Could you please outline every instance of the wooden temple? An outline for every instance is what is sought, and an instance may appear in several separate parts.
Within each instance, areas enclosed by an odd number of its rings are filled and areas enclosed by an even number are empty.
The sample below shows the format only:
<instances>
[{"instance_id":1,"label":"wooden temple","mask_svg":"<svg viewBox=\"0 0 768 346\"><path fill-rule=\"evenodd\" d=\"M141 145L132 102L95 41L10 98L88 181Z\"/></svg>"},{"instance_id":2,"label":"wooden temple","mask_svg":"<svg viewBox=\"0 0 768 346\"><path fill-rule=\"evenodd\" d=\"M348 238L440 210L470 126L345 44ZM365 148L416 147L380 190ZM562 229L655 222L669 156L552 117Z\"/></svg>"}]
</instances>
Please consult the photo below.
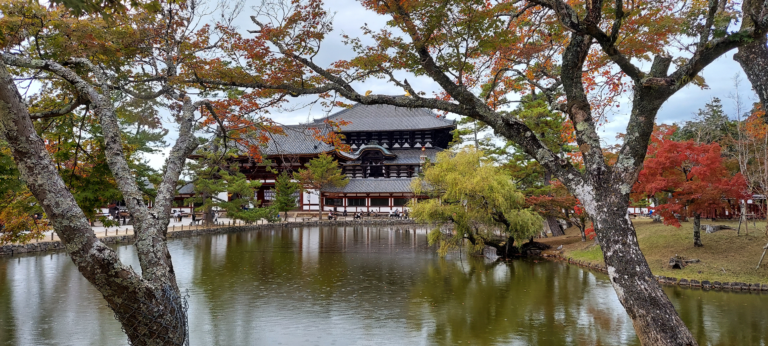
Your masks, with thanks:
<instances>
[{"instance_id":1,"label":"wooden temple","mask_svg":"<svg viewBox=\"0 0 768 346\"><path fill-rule=\"evenodd\" d=\"M456 128L455 122L426 109L412 109L383 105L368 106L358 104L354 106L308 124L284 126L284 134L275 134L262 149L262 155L272 163L269 170L265 164L253 162L246 154L239 160L242 173L252 180L259 180L263 183L256 196L264 205L270 204L273 197L271 190L275 182L275 172L300 170L310 160L324 153L334 156L349 179L349 184L342 188L331 187L320 191L303 191L298 197L299 209L304 211L333 210L340 212L388 212L397 209L401 210L410 199L426 197L414 195L410 187L412 179L417 176L426 160L434 160L437 153L447 148L452 138L451 132ZM316 131L328 131L325 119L336 121L343 120L350 123L339 130L350 149L347 153L317 139Z\"/></svg>"}]
</instances>

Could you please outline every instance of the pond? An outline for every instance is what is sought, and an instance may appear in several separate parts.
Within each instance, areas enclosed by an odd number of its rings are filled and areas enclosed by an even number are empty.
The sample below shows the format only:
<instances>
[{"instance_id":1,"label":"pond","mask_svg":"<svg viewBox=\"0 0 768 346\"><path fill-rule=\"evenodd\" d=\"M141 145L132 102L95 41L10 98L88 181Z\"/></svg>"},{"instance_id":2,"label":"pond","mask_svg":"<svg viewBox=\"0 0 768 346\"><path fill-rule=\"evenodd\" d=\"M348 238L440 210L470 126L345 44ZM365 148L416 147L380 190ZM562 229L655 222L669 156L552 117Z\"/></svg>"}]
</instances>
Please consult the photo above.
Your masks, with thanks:
<instances>
[{"instance_id":1,"label":"pond","mask_svg":"<svg viewBox=\"0 0 768 346\"><path fill-rule=\"evenodd\" d=\"M313 227L247 232L170 240L169 244L179 285L188 295L191 345L638 345L631 323L605 275L556 262L523 260L495 264L457 252L443 259L427 246L426 229L411 226L321 228ZM42 255L0 258L0 345L125 345L128 341L98 292L83 278L63 252ZM768 345L768 295L664 288L680 314L702 345ZM116 246L122 261L139 271L138 259L132 246Z\"/></svg>"}]
</instances>

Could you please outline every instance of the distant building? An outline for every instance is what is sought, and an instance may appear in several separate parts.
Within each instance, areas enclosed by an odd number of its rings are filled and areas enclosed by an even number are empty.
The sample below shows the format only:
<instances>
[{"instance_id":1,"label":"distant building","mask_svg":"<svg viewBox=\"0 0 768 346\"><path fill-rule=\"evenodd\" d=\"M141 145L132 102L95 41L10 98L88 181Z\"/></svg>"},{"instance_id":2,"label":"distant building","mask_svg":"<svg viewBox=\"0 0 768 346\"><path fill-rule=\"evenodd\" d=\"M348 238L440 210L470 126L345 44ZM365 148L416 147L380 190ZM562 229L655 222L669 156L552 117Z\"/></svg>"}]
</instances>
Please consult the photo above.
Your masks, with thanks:
<instances>
[{"instance_id":1,"label":"distant building","mask_svg":"<svg viewBox=\"0 0 768 346\"><path fill-rule=\"evenodd\" d=\"M342 188L331 187L320 191L303 191L298 199L299 209L305 211L332 210L353 212L358 211L385 212L402 208L410 199L426 197L414 195L410 187L411 180L418 175L426 159L434 160L437 153L447 148L452 138L451 132L457 128L455 122L425 109L412 109L383 105L366 106L359 104L308 124L283 126L285 135L273 135L260 154L272 162L271 168L279 172L285 171L292 172L299 170L310 160L323 153L333 155L349 178L349 184ZM237 159L240 164L240 171L252 180L260 180L262 184L255 197L267 206L273 198L270 189L274 186L275 174L269 171L265 165L255 162L246 154ZM325 123L326 118L333 121L345 120L351 123L341 128L345 143L351 147L350 152L343 152L318 139L317 132L329 131ZM241 152L247 152L247 148L243 147Z\"/></svg>"}]
</instances>

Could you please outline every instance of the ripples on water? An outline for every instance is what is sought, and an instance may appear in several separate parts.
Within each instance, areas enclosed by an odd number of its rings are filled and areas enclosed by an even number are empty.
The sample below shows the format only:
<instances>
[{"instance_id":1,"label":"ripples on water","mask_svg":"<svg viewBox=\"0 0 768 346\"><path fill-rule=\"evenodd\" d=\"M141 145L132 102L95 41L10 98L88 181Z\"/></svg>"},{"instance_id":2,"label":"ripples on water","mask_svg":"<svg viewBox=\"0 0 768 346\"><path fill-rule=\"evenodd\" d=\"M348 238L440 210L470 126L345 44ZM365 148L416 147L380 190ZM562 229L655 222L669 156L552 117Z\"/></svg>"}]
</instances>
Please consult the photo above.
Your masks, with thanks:
<instances>
[{"instance_id":1,"label":"ripples on water","mask_svg":"<svg viewBox=\"0 0 768 346\"><path fill-rule=\"evenodd\" d=\"M191 345L615 345L639 345L631 324L606 277L561 263L524 261L494 263L457 253L441 259L426 244L426 230L400 227L349 227L319 229L315 227L251 232L170 240L169 245L180 288L188 291ZM127 340L100 295L79 273L64 253L0 259L0 345L125 345ZM768 340L766 295L696 291L669 288L665 290L701 345L766 345ZM122 261L140 271L138 261L132 246L117 247Z\"/></svg>"}]
</instances>

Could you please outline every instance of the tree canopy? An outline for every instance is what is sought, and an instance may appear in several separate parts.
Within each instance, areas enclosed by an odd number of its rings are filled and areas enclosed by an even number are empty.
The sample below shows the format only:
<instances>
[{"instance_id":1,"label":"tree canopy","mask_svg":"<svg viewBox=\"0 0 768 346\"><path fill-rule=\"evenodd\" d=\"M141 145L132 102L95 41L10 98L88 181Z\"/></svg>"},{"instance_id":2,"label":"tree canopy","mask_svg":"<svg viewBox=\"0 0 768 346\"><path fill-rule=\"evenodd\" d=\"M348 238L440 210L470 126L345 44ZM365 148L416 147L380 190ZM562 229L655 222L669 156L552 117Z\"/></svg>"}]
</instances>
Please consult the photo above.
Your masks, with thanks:
<instances>
[{"instance_id":1,"label":"tree canopy","mask_svg":"<svg viewBox=\"0 0 768 346\"><path fill-rule=\"evenodd\" d=\"M507 257L516 252L514 241L526 239L540 232L542 219L525 205L525 196L517 190L510 176L501 168L497 166L481 152L469 146L454 153L446 151L438 153L435 161L424 168L423 177L412 180L412 188L416 194L432 197L411 205L413 217L419 221L438 224L449 223L454 227L451 231L437 227L429 235L430 243L439 244L439 252L443 254L462 245L465 239L471 243L474 250L480 250L486 245L494 247L500 256ZM503 235L502 240L497 236Z\"/></svg>"},{"instance_id":2,"label":"tree canopy","mask_svg":"<svg viewBox=\"0 0 768 346\"><path fill-rule=\"evenodd\" d=\"M297 196L300 192L300 183L292 181L292 176L285 171L278 174L275 180L275 185L272 190L274 193L274 197L272 204L276 211L281 212L285 212L285 221L287 221L288 216L287 212L297 207Z\"/></svg>"},{"instance_id":3,"label":"tree canopy","mask_svg":"<svg viewBox=\"0 0 768 346\"><path fill-rule=\"evenodd\" d=\"M670 138L674 127L654 136L642 170L633 191L645 197L656 196L661 203L653 208L664 218L664 223L680 227L677 215L694 217L698 220L702 214L714 210L733 210L729 201L737 202L749 196L746 181L740 173L731 176L724 164L719 143L699 144L692 139L684 141L675 141ZM701 247L698 222L694 226L694 244Z\"/></svg>"}]
</instances>

